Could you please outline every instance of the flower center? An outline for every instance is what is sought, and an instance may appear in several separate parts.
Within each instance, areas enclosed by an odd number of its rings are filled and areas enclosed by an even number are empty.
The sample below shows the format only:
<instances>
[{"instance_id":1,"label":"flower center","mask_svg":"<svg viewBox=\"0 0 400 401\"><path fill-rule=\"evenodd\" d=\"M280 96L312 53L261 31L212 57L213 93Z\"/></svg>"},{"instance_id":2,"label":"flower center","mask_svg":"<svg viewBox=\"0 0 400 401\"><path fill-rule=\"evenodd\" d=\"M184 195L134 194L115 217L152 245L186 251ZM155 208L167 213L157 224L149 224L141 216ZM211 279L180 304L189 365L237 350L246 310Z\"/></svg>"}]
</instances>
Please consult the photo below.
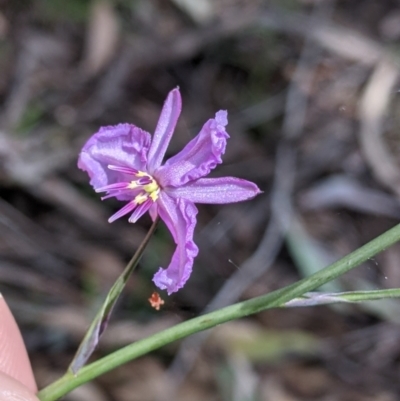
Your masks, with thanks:
<instances>
[{"instance_id":1,"label":"flower center","mask_svg":"<svg viewBox=\"0 0 400 401\"><path fill-rule=\"evenodd\" d=\"M132 190L139 189L143 191L134 198L135 202L139 205L143 203L150 198L154 203L158 198L160 192L160 188L156 180L150 175L145 172L141 171L137 171L134 175L135 179L129 182L127 188Z\"/></svg>"},{"instance_id":2,"label":"flower center","mask_svg":"<svg viewBox=\"0 0 400 401\"><path fill-rule=\"evenodd\" d=\"M96 192L107 192L106 196L102 197L102 200L112 197L116 197L120 199L126 199L130 201L121 209L109 218L109 222L112 222L128 213L133 212L129 220L132 223L136 222L143 214L147 212L158 198L161 189L157 181L148 173L131 168L112 165L108 165L107 168L122 174L117 177L117 182L96 189ZM129 181L125 179L129 176Z\"/></svg>"}]
</instances>

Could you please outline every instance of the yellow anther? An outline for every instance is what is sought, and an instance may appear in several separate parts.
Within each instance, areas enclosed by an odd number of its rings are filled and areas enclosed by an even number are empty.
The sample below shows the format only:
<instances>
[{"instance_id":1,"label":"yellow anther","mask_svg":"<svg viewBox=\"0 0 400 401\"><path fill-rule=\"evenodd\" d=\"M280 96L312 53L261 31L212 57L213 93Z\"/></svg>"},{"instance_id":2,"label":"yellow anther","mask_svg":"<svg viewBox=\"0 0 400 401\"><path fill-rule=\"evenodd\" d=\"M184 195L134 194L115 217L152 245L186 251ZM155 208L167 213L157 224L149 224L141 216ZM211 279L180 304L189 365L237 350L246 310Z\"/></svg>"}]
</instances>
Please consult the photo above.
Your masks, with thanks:
<instances>
[{"instance_id":1,"label":"yellow anther","mask_svg":"<svg viewBox=\"0 0 400 401\"><path fill-rule=\"evenodd\" d=\"M151 193L159 189L159 187L157 183L153 178L151 183L144 186L143 188L146 192L150 194Z\"/></svg>"},{"instance_id":2,"label":"yellow anther","mask_svg":"<svg viewBox=\"0 0 400 401\"><path fill-rule=\"evenodd\" d=\"M154 191L149 194L150 197L153 201L154 203L158 198L158 197L160 190L158 187L157 190Z\"/></svg>"},{"instance_id":3,"label":"yellow anther","mask_svg":"<svg viewBox=\"0 0 400 401\"><path fill-rule=\"evenodd\" d=\"M142 194L137 195L134 200L134 202L138 204L139 205L146 201L148 199L149 195L144 193L140 193Z\"/></svg>"},{"instance_id":4,"label":"yellow anther","mask_svg":"<svg viewBox=\"0 0 400 401\"><path fill-rule=\"evenodd\" d=\"M134 181L131 181L128 186L129 189L134 189L140 186Z\"/></svg>"},{"instance_id":5,"label":"yellow anther","mask_svg":"<svg viewBox=\"0 0 400 401\"><path fill-rule=\"evenodd\" d=\"M137 204L141 204L147 200L147 199L151 198L154 203L158 199L159 191L160 193L160 188L158 184L154 178L150 175L142 171L138 171L135 175L137 178L141 178L145 177L149 179L149 183L145 185L141 185L139 180L134 180L129 183L128 186L129 189L134 189L141 188L145 191L136 196L134 200Z\"/></svg>"}]
</instances>

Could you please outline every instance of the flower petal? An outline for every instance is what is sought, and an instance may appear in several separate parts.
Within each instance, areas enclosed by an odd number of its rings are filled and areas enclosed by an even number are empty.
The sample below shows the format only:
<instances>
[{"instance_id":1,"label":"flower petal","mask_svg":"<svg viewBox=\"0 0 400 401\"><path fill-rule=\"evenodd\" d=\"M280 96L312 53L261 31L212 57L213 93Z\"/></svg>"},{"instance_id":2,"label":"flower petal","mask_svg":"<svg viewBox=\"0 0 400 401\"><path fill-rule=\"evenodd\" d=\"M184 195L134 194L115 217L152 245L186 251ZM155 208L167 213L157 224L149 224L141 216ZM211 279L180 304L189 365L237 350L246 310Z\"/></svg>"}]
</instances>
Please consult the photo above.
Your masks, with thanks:
<instances>
[{"instance_id":1,"label":"flower petal","mask_svg":"<svg viewBox=\"0 0 400 401\"><path fill-rule=\"evenodd\" d=\"M157 287L163 290L166 289L169 295L183 287L191 273L194 259L198 253L198 248L193 241L193 234L196 223L196 219L197 209L192 202L181 199L174 199L162 191L157 201L158 207L158 212L161 218L166 224L172 235L177 246L170 263L167 269L160 269L154 276L153 280Z\"/></svg>"},{"instance_id":2,"label":"flower petal","mask_svg":"<svg viewBox=\"0 0 400 401\"><path fill-rule=\"evenodd\" d=\"M90 183L95 189L119 182L127 182L131 181L132 177L120 171L115 171L109 168L108 165L124 167L136 170L144 170L147 162L147 155L150 145L151 138L150 134L131 124L120 124L116 126L103 127L86 142L79 156L78 163L78 167L88 173L90 178ZM126 194L122 194L116 197L121 200L129 200Z\"/></svg>"},{"instance_id":3,"label":"flower petal","mask_svg":"<svg viewBox=\"0 0 400 401\"><path fill-rule=\"evenodd\" d=\"M158 168L161 164L174 131L180 114L182 105L181 96L178 88L174 88L168 95L160 115L156 129L153 136L149 152L148 165L148 171L152 174L154 170Z\"/></svg>"},{"instance_id":4,"label":"flower petal","mask_svg":"<svg viewBox=\"0 0 400 401\"><path fill-rule=\"evenodd\" d=\"M175 188L166 188L167 192L172 196L186 199L194 203L219 204L233 203L250 199L261 193L260 189L253 183L243 179L232 177L223 177L219 178L204 178L187 184L181 187Z\"/></svg>"},{"instance_id":5,"label":"flower petal","mask_svg":"<svg viewBox=\"0 0 400 401\"><path fill-rule=\"evenodd\" d=\"M168 160L164 165L157 170L155 175L162 187L170 186L178 187L207 175L218 164L222 163L222 154L224 154L227 140L229 136L225 130L227 123L227 111L220 111L216 113L215 119L211 119L206 122L198 135L186 145L182 151Z\"/></svg>"}]
</instances>

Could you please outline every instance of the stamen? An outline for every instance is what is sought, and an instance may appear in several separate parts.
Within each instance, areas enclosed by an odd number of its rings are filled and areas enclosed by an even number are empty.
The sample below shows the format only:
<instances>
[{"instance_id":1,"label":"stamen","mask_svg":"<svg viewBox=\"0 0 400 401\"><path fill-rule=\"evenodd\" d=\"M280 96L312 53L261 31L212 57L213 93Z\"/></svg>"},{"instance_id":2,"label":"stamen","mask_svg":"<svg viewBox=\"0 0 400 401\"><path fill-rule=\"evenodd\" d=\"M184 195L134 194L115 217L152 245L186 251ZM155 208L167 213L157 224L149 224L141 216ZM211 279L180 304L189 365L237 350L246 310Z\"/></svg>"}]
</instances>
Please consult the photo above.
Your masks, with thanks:
<instances>
[{"instance_id":1,"label":"stamen","mask_svg":"<svg viewBox=\"0 0 400 401\"><path fill-rule=\"evenodd\" d=\"M155 202L158 198L159 192L160 194L160 189L158 188L157 190L150 193L149 195L153 202Z\"/></svg>"},{"instance_id":2,"label":"stamen","mask_svg":"<svg viewBox=\"0 0 400 401\"><path fill-rule=\"evenodd\" d=\"M100 198L102 201L106 199L108 199L116 196L116 194L114 193L110 194L109 194Z\"/></svg>"},{"instance_id":3,"label":"stamen","mask_svg":"<svg viewBox=\"0 0 400 401\"><path fill-rule=\"evenodd\" d=\"M141 185L147 185L155 181L152 178L148 176L147 177L143 177L136 181Z\"/></svg>"},{"instance_id":4,"label":"stamen","mask_svg":"<svg viewBox=\"0 0 400 401\"><path fill-rule=\"evenodd\" d=\"M137 181L131 181L128 185L128 189L132 189L131 190L141 187L140 183L139 185Z\"/></svg>"},{"instance_id":5,"label":"stamen","mask_svg":"<svg viewBox=\"0 0 400 401\"><path fill-rule=\"evenodd\" d=\"M96 189L95 192L99 193L100 192L106 192L114 190L121 190L126 189L129 187L129 183L127 182L120 182L116 183L104 186Z\"/></svg>"},{"instance_id":6,"label":"stamen","mask_svg":"<svg viewBox=\"0 0 400 401\"><path fill-rule=\"evenodd\" d=\"M139 187L135 189L128 189L116 191L111 191L106 195L100 198L102 200L108 199L114 197L118 197L122 196L127 199L131 199L135 197L137 195L142 192L142 188L140 187Z\"/></svg>"},{"instance_id":7,"label":"stamen","mask_svg":"<svg viewBox=\"0 0 400 401\"><path fill-rule=\"evenodd\" d=\"M131 223L136 223L139 218L149 210L153 203L153 201L149 199L147 199L144 203L140 204L134 211L132 215L130 216L129 221Z\"/></svg>"},{"instance_id":8,"label":"stamen","mask_svg":"<svg viewBox=\"0 0 400 401\"><path fill-rule=\"evenodd\" d=\"M135 169L128 167L122 167L113 165L109 165L106 167L111 170L120 172L132 175L135 175L139 173L139 171Z\"/></svg>"},{"instance_id":9,"label":"stamen","mask_svg":"<svg viewBox=\"0 0 400 401\"><path fill-rule=\"evenodd\" d=\"M134 201L131 201L113 215L108 219L108 222L111 223L123 216L129 213L133 210L134 210L137 205L138 204Z\"/></svg>"},{"instance_id":10,"label":"stamen","mask_svg":"<svg viewBox=\"0 0 400 401\"><path fill-rule=\"evenodd\" d=\"M149 195L145 193L141 192L143 193L141 193L134 198L134 202L138 205L142 204L143 203L149 198Z\"/></svg>"}]
</instances>

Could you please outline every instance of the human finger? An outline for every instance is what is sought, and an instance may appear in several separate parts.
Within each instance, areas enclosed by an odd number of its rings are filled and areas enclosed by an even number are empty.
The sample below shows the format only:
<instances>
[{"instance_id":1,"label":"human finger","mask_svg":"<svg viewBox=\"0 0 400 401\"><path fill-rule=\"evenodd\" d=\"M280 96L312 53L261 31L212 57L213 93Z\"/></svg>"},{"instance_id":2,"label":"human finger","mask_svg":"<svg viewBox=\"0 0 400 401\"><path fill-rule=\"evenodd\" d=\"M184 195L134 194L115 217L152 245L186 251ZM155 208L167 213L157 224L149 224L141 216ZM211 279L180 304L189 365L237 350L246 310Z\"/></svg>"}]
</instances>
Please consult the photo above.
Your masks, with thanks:
<instances>
[{"instance_id":1,"label":"human finger","mask_svg":"<svg viewBox=\"0 0 400 401\"><path fill-rule=\"evenodd\" d=\"M20 382L8 375L4 373L0 372L0 401L40 401L33 392Z\"/></svg>"},{"instance_id":2,"label":"human finger","mask_svg":"<svg viewBox=\"0 0 400 401\"><path fill-rule=\"evenodd\" d=\"M0 293L0 371L20 383L33 393L37 393L37 388L31 366L23 340L17 325L2 295Z\"/></svg>"}]
</instances>

